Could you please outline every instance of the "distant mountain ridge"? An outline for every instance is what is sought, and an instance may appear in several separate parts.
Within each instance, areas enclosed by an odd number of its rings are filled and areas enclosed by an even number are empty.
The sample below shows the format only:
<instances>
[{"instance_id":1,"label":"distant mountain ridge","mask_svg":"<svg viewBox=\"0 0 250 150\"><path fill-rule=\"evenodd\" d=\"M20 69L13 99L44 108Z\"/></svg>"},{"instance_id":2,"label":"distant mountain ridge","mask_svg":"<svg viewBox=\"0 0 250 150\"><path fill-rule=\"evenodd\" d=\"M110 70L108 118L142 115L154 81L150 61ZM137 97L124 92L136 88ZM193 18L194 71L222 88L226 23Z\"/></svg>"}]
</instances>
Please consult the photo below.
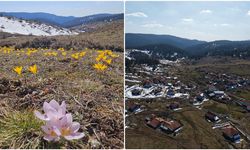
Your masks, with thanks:
<instances>
[{"instance_id":1,"label":"distant mountain ridge","mask_svg":"<svg viewBox=\"0 0 250 150\"><path fill-rule=\"evenodd\" d=\"M100 14L96 14L82 17L66 16L60 16L48 13L42 13L40 12L36 13L18 12L0 12L0 16L13 17L20 18L18 19L32 20L40 22L58 26L61 27L68 28L76 26L83 24L91 23L95 22L106 21L112 21L120 19L123 19L123 13L117 14L106 14L108 13Z\"/></svg>"},{"instance_id":2,"label":"distant mountain ridge","mask_svg":"<svg viewBox=\"0 0 250 150\"><path fill-rule=\"evenodd\" d=\"M157 44L168 44L182 49L195 45L206 43L205 41L193 40L182 38L170 35L163 35L149 34L131 33L127 33L126 36L126 46L129 48L137 47L146 45Z\"/></svg>"},{"instance_id":3,"label":"distant mountain ridge","mask_svg":"<svg viewBox=\"0 0 250 150\"><path fill-rule=\"evenodd\" d=\"M82 17L78 17L73 20L66 22L65 22L63 26L68 28L71 27L78 26L84 24L92 23L97 22L106 22L115 21L121 19L125 18L123 17L125 16L121 13L122 14L99 14L93 15Z\"/></svg>"},{"instance_id":4,"label":"distant mountain ridge","mask_svg":"<svg viewBox=\"0 0 250 150\"><path fill-rule=\"evenodd\" d=\"M184 50L186 51L191 55L196 57L203 56L209 56L207 55L214 56L232 56L249 57L250 55L250 42L249 40L243 41L234 41L222 40L218 40L220 41L215 41L209 42L202 44L195 45L187 48Z\"/></svg>"},{"instance_id":5,"label":"distant mountain ridge","mask_svg":"<svg viewBox=\"0 0 250 150\"><path fill-rule=\"evenodd\" d=\"M197 40L192 40L178 37L170 35L165 35L145 34L127 33L126 36L126 49L131 49L135 48L136 49L140 48L143 49L148 49L152 48L152 45L158 46L161 45L169 45L167 46L161 47L161 49L155 49L153 50L157 52L156 53L160 51L165 53L166 54L170 53L174 50L179 52L183 55L190 57L195 57L197 58L207 56L229 56L246 57L250 57L250 40L241 41L237 41L221 40L209 42ZM178 48L180 49L175 49Z\"/></svg>"}]
</instances>

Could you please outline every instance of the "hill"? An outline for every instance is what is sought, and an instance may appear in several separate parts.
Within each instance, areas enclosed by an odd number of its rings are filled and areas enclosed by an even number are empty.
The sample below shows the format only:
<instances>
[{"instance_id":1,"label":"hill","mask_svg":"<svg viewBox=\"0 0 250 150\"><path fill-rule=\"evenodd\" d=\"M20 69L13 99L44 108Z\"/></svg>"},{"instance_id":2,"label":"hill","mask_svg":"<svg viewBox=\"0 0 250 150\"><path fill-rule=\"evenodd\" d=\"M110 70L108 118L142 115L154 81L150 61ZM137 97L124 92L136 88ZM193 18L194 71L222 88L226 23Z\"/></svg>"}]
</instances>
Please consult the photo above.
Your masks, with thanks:
<instances>
[{"instance_id":1,"label":"hill","mask_svg":"<svg viewBox=\"0 0 250 150\"><path fill-rule=\"evenodd\" d=\"M107 22L123 19L123 14L109 14L105 13L101 14L97 14L86 16L81 17L67 16L58 16L53 14L45 13L36 13L16 12L2 12L1 11L0 16L13 17L21 19L37 21L37 22L46 23L48 24L66 28L69 28L77 26L84 24L86 24L98 22Z\"/></svg>"},{"instance_id":2,"label":"hill","mask_svg":"<svg viewBox=\"0 0 250 150\"><path fill-rule=\"evenodd\" d=\"M185 51L189 52L192 56L197 57L208 56L206 55L215 56L230 56L245 57L249 57L250 55L250 41L230 41L223 40L219 41L214 41L201 44L192 46L185 49Z\"/></svg>"},{"instance_id":3,"label":"hill","mask_svg":"<svg viewBox=\"0 0 250 150\"><path fill-rule=\"evenodd\" d=\"M178 37L170 35L164 35L146 34L141 34L131 33L127 33L126 36L126 46L127 48L131 48L148 45L151 44L166 44L170 45L183 49L191 46L200 44L205 43L205 41L193 40Z\"/></svg>"},{"instance_id":4,"label":"hill","mask_svg":"<svg viewBox=\"0 0 250 150\"><path fill-rule=\"evenodd\" d=\"M39 23L32 21L23 20L15 18L7 17L0 17L0 31L5 32L16 34L30 35L34 35L41 36L41 35L45 36L64 35L68 35L77 34L77 33L70 30L69 29L61 28L53 26L43 23Z\"/></svg>"},{"instance_id":5,"label":"hill","mask_svg":"<svg viewBox=\"0 0 250 150\"><path fill-rule=\"evenodd\" d=\"M250 56L250 42L249 40L243 41L237 41L221 40L208 42L199 40L192 40L174 36L170 35L165 35L143 34L137 34L127 33L126 36L126 48L129 49L146 49L152 51L154 51L154 53L161 53L161 58L167 58L168 60L169 53L171 53L175 51L178 51L181 56L184 57L199 58L207 56L228 56L244 58L249 58Z\"/></svg>"}]
</instances>

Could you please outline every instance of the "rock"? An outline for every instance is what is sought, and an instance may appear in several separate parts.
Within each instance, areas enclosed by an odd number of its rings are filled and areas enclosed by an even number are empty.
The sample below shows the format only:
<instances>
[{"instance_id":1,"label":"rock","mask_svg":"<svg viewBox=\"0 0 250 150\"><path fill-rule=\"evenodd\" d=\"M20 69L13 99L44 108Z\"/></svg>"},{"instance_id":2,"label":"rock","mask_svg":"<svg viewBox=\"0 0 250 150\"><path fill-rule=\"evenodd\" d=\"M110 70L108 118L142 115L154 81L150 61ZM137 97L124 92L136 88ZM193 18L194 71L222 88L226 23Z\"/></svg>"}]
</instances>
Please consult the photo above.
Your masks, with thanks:
<instances>
[{"instance_id":1,"label":"rock","mask_svg":"<svg viewBox=\"0 0 250 150\"><path fill-rule=\"evenodd\" d=\"M98 140L94 139L90 139L90 145L92 149L100 149L101 148L101 144Z\"/></svg>"}]
</instances>

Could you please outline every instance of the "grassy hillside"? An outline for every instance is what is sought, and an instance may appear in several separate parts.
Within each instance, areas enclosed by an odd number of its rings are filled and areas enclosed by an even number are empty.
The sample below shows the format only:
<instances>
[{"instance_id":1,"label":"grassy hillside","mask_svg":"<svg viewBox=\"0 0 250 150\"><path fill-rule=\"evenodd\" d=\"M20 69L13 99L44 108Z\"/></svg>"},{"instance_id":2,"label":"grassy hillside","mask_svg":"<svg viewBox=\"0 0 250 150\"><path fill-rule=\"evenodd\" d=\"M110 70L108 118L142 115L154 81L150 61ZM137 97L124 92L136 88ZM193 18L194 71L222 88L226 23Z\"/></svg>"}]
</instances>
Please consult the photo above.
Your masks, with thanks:
<instances>
[{"instance_id":1,"label":"grassy hillside","mask_svg":"<svg viewBox=\"0 0 250 150\"><path fill-rule=\"evenodd\" d=\"M13 37L13 36L9 37L8 34L4 33L0 33L0 35L6 34L6 36L0 36L1 40L0 41L0 46L14 46L17 48L24 48L29 47L33 45L39 45L43 48L57 48L62 47L68 49L72 48L75 49L93 48L96 49L108 49L122 52L123 50L124 45L123 40L124 39L123 32L124 32L123 25L123 20L120 20L109 23L94 25L96 26L94 30L92 31L81 33L79 35L61 36L45 37L47 38L36 36L17 36Z\"/></svg>"},{"instance_id":2,"label":"grassy hillside","mask_svg":"<svg viewBox=\"0 0 250 150\"><path fill-rule=\"evenodd\" d=\"M40 37L30 36L11 37L0 39L0 45L9 47L0 47L0 140L0 148L87 148L116 148L118 149L123 148L124 127L123 122L123 54L123 22L118 22L98 28L94 31L74 36ZM34 116L34 110L42 111L43 102L48 102L54 99L60 103L64 100L67 106L67 111L73 115L73 120L80 123L80 132L84 133L85 137L78 140L68 141L64 139L57 142L48 142L43 139L44 134L41 127L44 123ZM28 68L35 65L37 66L37 73L33 74ZM94 68L95 64L105 64L103 70ZM15 67L22 67L22 71L19 76L14 70ZM105 49L117 50L122 52L105 51ZM98 59L101 54L105 54L100 60Z\"/></svg>"}]
</instances>

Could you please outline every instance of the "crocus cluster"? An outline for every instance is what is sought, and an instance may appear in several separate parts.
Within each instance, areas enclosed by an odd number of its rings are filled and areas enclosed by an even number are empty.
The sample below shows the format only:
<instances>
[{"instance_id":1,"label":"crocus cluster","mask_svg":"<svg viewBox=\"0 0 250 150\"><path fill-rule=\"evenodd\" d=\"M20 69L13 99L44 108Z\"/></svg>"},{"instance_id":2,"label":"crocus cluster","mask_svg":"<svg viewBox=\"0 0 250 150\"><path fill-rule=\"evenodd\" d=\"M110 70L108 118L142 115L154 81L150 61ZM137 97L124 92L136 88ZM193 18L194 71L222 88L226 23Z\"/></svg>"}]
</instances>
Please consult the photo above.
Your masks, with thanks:
<instances>
[{"instance_id":1,"label":"crocus cluster","mask_svg":"<svg viewBox=\"0 0 250 150\"><path fill-rule=\"evenodd\" d=\"M48 141L57 141L62 137L63 137L68 140L79 139L83 137L84 137L84 133L77 132L79 131L80 125L78 122L73 122L72 116L71 113L66 113L66 105L64 101L63 101L60 106L59 103L54 100L53 100L48 103L44 101L43 108L44 114L40 113L39 111L35 111L35 115L40 119L44 121L45 121L45 125L41 127L42 129L45 133L44 139Z\"/></svg>"}]
</instances>

